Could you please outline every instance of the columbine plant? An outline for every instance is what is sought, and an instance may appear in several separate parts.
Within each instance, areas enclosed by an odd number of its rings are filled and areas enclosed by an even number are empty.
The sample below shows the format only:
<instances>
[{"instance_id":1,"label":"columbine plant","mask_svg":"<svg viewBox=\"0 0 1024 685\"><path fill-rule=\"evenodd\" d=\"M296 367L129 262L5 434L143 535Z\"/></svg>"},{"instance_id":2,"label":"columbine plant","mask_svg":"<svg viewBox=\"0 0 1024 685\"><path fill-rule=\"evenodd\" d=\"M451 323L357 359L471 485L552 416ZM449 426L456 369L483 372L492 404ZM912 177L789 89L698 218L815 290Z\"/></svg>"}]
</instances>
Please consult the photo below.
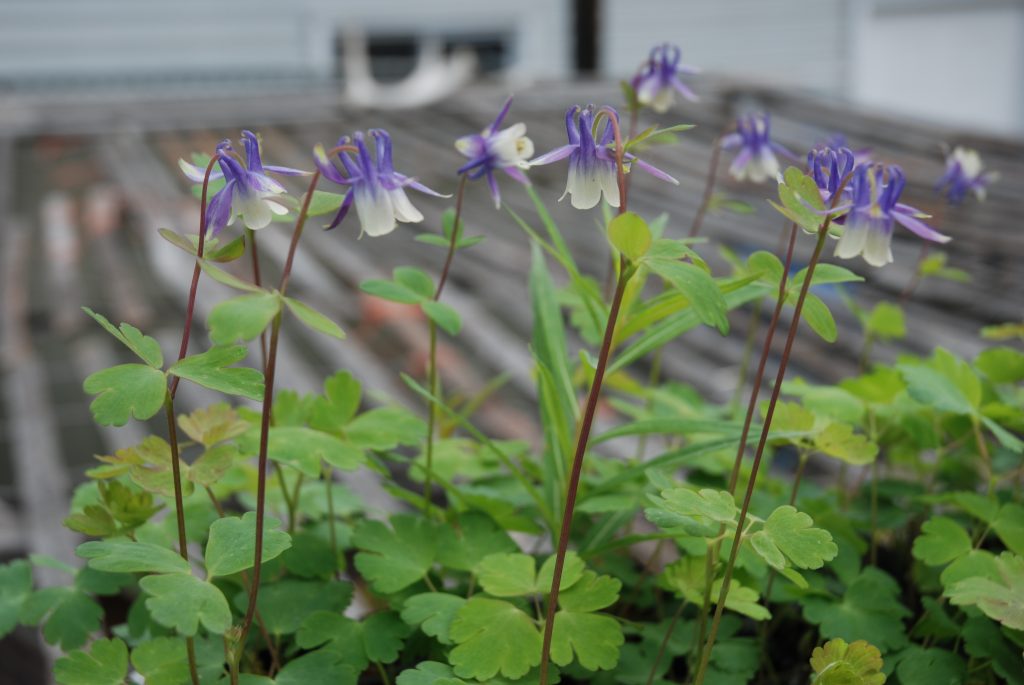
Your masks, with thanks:
<instances>
[{"instance_id":1,"label":"columbine plant","mask_svg":"<svg viewBox=\"0 0 1024 685\"><path fill-rule=\"evenodd\" d=\"M166 365L158 341L132 326L86 311L138 360L96 372L84 381L97 423L115 426L165 413L167 428L136 445L102 456L73 497L66 525L89 539L78 547L81 569L39 556L0 565L0 632L31 624L64 652L53 672L59 685L366 685L812 683L853 685L1024 682L1024 561L1022 484L1024 353L1006 343L965 360L939 347L926 357L903 354L893 365L872 360L871 341L906 337L911 324L892 302L853 310L865 327L861 372L830 386L785 378L802 323L828 343L838 339L837 323L818 286L857 282L864 277L822 259L829 239L837 237L836 256L887 266L896 223L930 242L948 241L901 199L907 187L901 169L864 162L846 147L814 147L804 168L782 169L765 118L746 118L722 146L740 149L733 166L743 179L778 179L776 209L788 221L784 257L759 250L743 260L723 249L729 269L711 269L709 246L678 235L697 235L704 213L725 205L711 200L718 166L715 155L693 223L662 218L649 222L628 207L641 186L627 183L633 167L675 181L636 156L686 125L624 134L612 107L571 107L565 116L570 143L535 159L522 123L502 128L511 99L488 127L455 143L463 156L453 208L414 239L446 250L438 278L408 265L360 284L364 293L420 307L431 349L425 379L402 376L426 409L366 405L357 372L328 373L320 391L299 396L276 369L281 328L296 321L344 346L340 326L290 294L294 260L310 217L332 215L337 227L354 203L364 234L383 237L399 224L424 222L405 190L439 194L393 168L391 138L381 129L342 137L333 149L316 146L307 190L292 200L272 175L299 171L262 164L258 136L244 131L241 156L226 141L182 170L200 189L198 234L160 233L195 262L177 361ZM527 296L535 319L531 344L540 436L494 440L473 423L478 397L462 401L444 390L437 366L439 330L457 336L463 322L442 299L456 253L482 241L463 232L463 196L481 178L499 207L498 171L523 184L536 215L505 210L531 244ZM738 416L656 371L664 344L702 325L727 336L730 310L758 301L775 302L767 329L747 332L751 354L762 341L745 414ZM603 205L612 285L605 293L579 264L524 169L569 158L567 193L576 209ZM291 237L275 289L261 284L253 230L289 230ZM653 52L635 91L653 106L667 98L659 89L679 74L678 52L662 45ZM337 471L371 470L395 499L389 516L334 479ZM223 394L227 400L183 414L174 402L181 379ZM785 307L793 307L767 403L759 396ZM198 288L203 273L239 293L207 307ZM964 192L980 177L963 161L943 179L949 193ZM627 460L605 454L604 445L633 437L647 442ZM33 566L68 573L65 586L34 588ZM189 350L197 300L208 313L202 351ZM814 237L808 266L795 272L794 255L804 233ZM239 215L247 231L231 241L214 236ZM249 251L253 283L228 265ZM267 340L258 364L246 360L256 338ZM317 190L322 175L345 193ZM836 465L812 474L807 464ZM233 407L235 396L258 404ZM603 402L605 426L594 421Z\"/></svg>"}]
</instances>

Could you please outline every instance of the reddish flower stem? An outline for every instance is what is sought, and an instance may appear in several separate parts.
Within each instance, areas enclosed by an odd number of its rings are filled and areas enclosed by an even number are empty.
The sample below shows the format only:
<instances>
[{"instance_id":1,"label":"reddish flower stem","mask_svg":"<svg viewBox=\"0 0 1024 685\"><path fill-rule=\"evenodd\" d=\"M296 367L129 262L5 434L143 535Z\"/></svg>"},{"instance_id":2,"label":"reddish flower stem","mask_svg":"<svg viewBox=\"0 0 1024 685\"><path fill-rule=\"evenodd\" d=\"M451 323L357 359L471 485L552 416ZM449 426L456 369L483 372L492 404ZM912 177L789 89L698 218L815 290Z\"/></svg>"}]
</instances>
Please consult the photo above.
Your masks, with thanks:
<instances>
[{"instance_id":1,"label":"reddish flower stem","mask_svg":"<svg viewBox=\"0 0 1024 685\"><path fill-rule=\"evenodd\" d=\"M550 651L564 562L567 553L575 504L584 458L611 349L615 328L627 283L632 274L625 259L620 257L619 274L595 370L595 374L587 399L574 453L559 536L551 587L547 603L539 675L539 685L547 685L550 659ZM623 164L624 148L616 115L606 107L598 111L607 117L613 128L616 151L617 179L620 195L619 216L627 212L627 189Z\"/></svg>"}]
</instances>

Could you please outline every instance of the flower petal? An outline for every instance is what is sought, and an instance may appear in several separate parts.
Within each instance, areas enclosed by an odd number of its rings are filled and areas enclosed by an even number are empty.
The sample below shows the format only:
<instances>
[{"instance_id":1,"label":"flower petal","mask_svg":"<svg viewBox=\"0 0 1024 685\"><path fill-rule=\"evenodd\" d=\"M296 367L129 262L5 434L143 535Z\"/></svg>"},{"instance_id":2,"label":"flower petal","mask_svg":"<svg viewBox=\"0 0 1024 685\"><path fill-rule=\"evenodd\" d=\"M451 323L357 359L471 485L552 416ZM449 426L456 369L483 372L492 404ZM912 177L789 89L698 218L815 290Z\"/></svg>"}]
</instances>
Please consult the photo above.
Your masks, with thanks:
<instances>
[{"instance_id":1,"label":"flower petal","mask_svg":"<svg viewBox=\"0 0 1024 685\"><path fill-rule=\"evenodd\" d=\"M204 182L205 172L205 168L202 168L188 162L183 159L179 159L178 163L179 167L188 180L200 184ZM215 170L210 173L210 181L223 178L224 174L220 171Z\"/></svg>"},{"instance_id":2,"label":"flower petal","mask_svg":"<svg viewBox=\"0 0 1024 685\"><path fill-rule=\"evenodd\" d=\"M918 219L912 216L898 205L892 212L893 218L903 226L920 237L934 242L945 243L950 241L951 237L942 234L928 226Z\"/></svg>"},{"instance_id":3,"label":"flower petal","mask_svg":"<svg viewBox=\"0 0 1024 685\"><path fill-rule=\"evenodd\" d=\"M529 166L537 166L549 164L563 159L569 156L578 149L579 144L568 144L555 149L536 158L529 161Z\"/></svg>"},{"instance_id":4,"label":"flower petal","mask_svg":"<svg viewBox=\"0 0 1024 685\"><path fill-rule=\"evenodd\" d=\"M385 235L393 231L397 224L394 209L388 192L382 189L373 190L366 188L356 188L355 193L355 206L362 230L369 235L373 237Z\"/></svg>"}]
</instances>

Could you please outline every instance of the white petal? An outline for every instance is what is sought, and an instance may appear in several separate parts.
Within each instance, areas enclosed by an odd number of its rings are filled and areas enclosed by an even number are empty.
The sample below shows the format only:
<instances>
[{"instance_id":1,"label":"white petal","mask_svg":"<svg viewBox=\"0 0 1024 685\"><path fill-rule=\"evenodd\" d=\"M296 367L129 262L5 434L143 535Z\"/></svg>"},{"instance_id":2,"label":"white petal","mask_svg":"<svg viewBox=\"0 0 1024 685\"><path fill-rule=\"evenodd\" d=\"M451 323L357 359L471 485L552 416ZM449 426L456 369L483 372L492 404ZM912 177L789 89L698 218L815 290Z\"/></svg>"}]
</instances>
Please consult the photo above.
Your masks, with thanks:
<instances>
[{"instance_id":1,"label":"white petal","mask_svg":"<svg viewBox=\"0 0 1024 685\"><path fill-rule=\"evenodd\" d=\"M420 211L414 207L403 189L400 188L388 191L397 221L409 223L417 223L423 221L424 217Z\"/></svg>"},{"instance_id":2,"label":"white petal","mask_svg":"<svg viewBox=\"0 0 1024 685\"><path fill-rule=\"evenodd\" d=\"M606 202L612 207L619 207L620 201L619 190L617 180L617 173L614 167L606 165L601 165L598 169L597 174Z\"/></svg>"},{"instance_id":3,"label":"white petal","mask_svg":"<svg viewBox=\"0 0 1024 685\"><path fill-rule=\"evenodd\" d=\"M583 169L575 165L570 165L570 171L566 191L570 196L572 206L577 209L590 209L597 205L601 198L601 186L594 169Z\"/></svg>"},{"instance_id":4,"label":"white petal","mask_svg":"<svg viewBox=\"0 0 1024 685\"><path fill-rule=\"evenodd\" d=\"M863 251L869 232L867 228L862 226L847 225L835 248L834 256L844 259L848 259L856 257Z\"/></svg>"},{"instance_id":5,"label":"white petal","mask_svg":"<svg viewBox=\"0 0 1024 685\"><path fill-rule=\"evenodd\" d=\"M500 165L505 166L518 165L533 155L533 144L530 139L525 137L526 127L524 123L518 123L497 133L489 139L489 150L497 159Z\"/></svg>"},{"instance_id":6,"label":"white petal","mask_svg":"<svg viewBox=\"0 0 1024 685\"><path fill-rule=\"evenodd\" d=\"M280 216L287 215L290 210L286 207L273 200L268 198L264 200L271 211L273 213Z\"/></svg>"},{"instance_id":7,"label":"white petal","mask_svg":"<svg viewBox=\"0 0 1024 685\"><path fill-rule=\"evenodd\" d=\"M385 235L393 231L396 226L395 212L387 192L380 190L375 194L361 188L356 194L354 200L358 217L363 231L373 237Z\"/></svg>"},{"instance_id":8,"label":"white petal","mask_svg":"<svg viewBox=\"0 0 1024 685\"><path fill-rule=\"evenodd\" d=\"M246 193L236 192L234 197L235 201L234 207L236 212L241 215L245 226L254 230L259 230L269 225L272 219L272 211L262 196L254 192Z\"/></svg>"},{"instance_id":9,"label":"white petal","mask_svg":"<svg viewBox=\"0 0 1024 685\"><path fill-rule=\"evenodd\" d=\"M866 262L871 266L880 267L892 262L893 258L891 250L891 241L892 235L879 230L864 230L867 235L863 251L863 256Z\"/></svg>"},{"instance_id":10,"label":"white petal","mask_svg":"<svg viewBox=\"0 0 1024 685\"><path fill-rule=\"evenodd\" d=\"M674 103L674 93L672 89L666 87L659 90L651 102L651 108L658 113L663 113L668 111Z\"/></svg>"}]
</instances>

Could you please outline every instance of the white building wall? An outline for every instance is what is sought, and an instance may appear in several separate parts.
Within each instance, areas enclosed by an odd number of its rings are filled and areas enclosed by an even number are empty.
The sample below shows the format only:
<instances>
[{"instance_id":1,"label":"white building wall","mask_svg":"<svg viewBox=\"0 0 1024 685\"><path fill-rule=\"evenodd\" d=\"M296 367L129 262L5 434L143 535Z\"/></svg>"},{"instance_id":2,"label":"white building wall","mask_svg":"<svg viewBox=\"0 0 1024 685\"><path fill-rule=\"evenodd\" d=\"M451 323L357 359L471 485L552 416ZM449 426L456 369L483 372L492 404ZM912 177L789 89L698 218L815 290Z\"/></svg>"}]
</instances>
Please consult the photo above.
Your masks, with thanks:
<instances>
[{"instance_id":1,"label":"white building wall","mask_svg":"<svg viewBox=\"0 0 1024 685\"><path fill-rule=\"evenodd\" d=\"M1024 135L1024 1L951 0L904 2L879 0L857 9L853 22L856 26L855 58L852 62L853 99L859 103L936 122L1015 135Z\"/></svg>"},{"instance_id":2,"label":"white building wall","mask_svg":"<svg viewBox=\"0 0 1024 685\"><path fill-rule=\"evenodd\" d=\"M762 82L836 92L844 86L846 76L847 32L842 28L846 18L845 0L602 0L599 24L601 32L599 62L602 73L619 79L634 72L653 44L666 41L679 45L683 51L683 61L710 71Z\"/></svg>"}]
</instances>

